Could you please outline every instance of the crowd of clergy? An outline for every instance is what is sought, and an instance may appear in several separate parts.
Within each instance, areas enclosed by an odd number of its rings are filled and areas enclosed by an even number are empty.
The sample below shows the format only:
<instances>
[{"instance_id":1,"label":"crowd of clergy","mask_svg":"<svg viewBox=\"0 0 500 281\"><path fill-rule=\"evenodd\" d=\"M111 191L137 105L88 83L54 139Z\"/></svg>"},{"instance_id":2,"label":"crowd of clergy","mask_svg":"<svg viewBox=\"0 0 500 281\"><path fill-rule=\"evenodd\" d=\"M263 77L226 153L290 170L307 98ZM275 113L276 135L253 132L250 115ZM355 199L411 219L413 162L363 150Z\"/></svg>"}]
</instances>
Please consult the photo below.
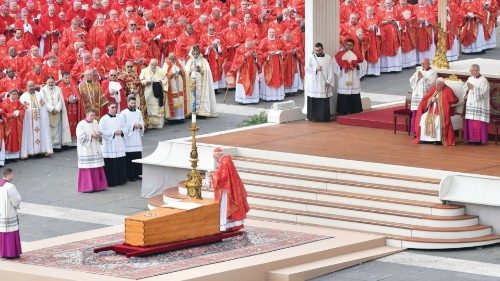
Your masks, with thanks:
<instances>
[{"instance_id":1,"label":"crowd of clergy","mask_svg":"<svg viewBox=\"0 0 500 281\"><path fill-rule=\"evenodd\" d=\"M435 54L438 41L438 1L418 0L412 5L406 0L402 0L398 2L391 0L345 0L340 6L341 28L341 41L350 38L356 42L356 51L364 56L365 64L362 74L377 76L385 72L396 72L419 64L424 59L433 59ZM495 28L497 24L498 10L498 0L449 0L447 5L446 42L447 55L448 61L457 60L460 54L480 54L489 49L496 48L496 35Z\"/></svg>"}]
</instances>

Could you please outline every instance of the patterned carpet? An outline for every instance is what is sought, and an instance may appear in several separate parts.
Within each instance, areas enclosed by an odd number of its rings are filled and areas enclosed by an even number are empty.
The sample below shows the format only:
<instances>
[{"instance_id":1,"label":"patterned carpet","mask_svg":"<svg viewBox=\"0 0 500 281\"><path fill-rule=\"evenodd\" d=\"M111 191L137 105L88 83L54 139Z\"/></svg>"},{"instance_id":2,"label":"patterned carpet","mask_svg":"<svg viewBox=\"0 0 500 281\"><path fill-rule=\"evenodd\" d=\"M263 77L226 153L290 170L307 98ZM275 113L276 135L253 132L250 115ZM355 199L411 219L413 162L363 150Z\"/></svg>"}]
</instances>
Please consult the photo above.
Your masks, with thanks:
<instances>
[{"instance_id":1,"label":"patterned carpet","mask_svg":"<svg viewBox=\"0 0 500 281\"><path fill-rule=\"evenodd\" d=\"M118 255L111 251L94 254L94 248L123 242L123 234L116 234L72 243L55 247L48 248L26 253L16 262L60 269L71 270L138 280L145 278L215 263L256 255L326 239L331 237L265 228L246 227L246 234L226 239L222 242L184 249L162 254L145 257L136 257L128 259L124 256Z\"/></svg>"}]
</instances>

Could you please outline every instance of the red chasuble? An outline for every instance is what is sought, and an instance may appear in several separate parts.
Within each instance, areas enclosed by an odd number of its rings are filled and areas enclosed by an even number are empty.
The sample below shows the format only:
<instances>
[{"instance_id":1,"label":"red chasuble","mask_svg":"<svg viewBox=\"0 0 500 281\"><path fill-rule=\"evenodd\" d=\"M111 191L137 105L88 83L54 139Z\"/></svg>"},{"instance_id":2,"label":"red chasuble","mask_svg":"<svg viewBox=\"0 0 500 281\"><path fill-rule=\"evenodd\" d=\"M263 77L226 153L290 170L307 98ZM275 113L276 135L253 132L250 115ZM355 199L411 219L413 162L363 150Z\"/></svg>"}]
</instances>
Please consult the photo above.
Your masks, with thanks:
<instances>
[{"instance_id":1,"label":"red chasuble","mask_svg":"<svg viewBox=\"0 0 500 281\"><path fill-rule=\"evenodd\" d=\"M19 152L21 147L22 139L22 135L23 123L25 108L23 104L19 100L13 101L9 98L8 98L2 102L3 112L5 127L5 145L6 151L11 152ZM19 109L19 115L16 117L13 116L13 112Z\"/></svg>"},{"instance_id":2,"label":"red chasuble","mask_svg":"<svg viewBox=\"0 0 500 281\"><path fill-rule=\"evenodd\" d=\"M237 49L233 63L230 71L234 73L239 70L240 74L239 79L236 83L242 84L244 88L246 96L251 96L253 92L256 77L256 73L261 72L256 68L260 67L254 63L254 58L252 55L244 56L248 53L254 51L258 54L258 51L256 47L247 48L243 45Z\"/></svg>"},{"instance_id":3,"label":"red chasuble","mask_svg":"<svg viewBox=\"0 0 500 281\"><path fill-rule=\"evenodd\" d=\"M440 126L443 145L448 146L455 145L455 137L453 129L451 122L451 117L454 113L453 110L452 105L458 102L458 99L451 88L447 86L444 87L440 93L436 91L436 86L432 86L423 97L417 110L415 121L416 137L413 142L415 143L419 143L421 134L420 124L423 113L427 112L430 107L432 102L431 99L436 96L438 105L435 114L439 114L441 122L441 126Z\"/></svg>"},{"instance_id":4,"label":"red chasuble","mask_svg":"<svg viewBox=\"0 0 500 281\"><path fill-rule=\"evenodd\" d=\"M400 46L400 37L397 25L394 23L383 23L383 21L392 20L396 20L397 18L396 11L395 7L390 10L385 9L377 12L378 24L381 30L381 38L384 38L381 41L381 55L391 57L397 55L398 50Z\"/></svg>"},{"instance_id":5,"label":"red chasuble","mask_svg":"<svg viewBox=\"0 0 500 281\"><path fill-rule=\"evenodd\" d=\"M235 221L246 219L246 214L250 209L247 200L246 201L247 194L243 184L238 174L230 155L224 155L221 159L218 167L213 176L213 181L215 197L215 200L219 202L221 201L223 191L227 192L227 219Z\"/></svg>"},{"instance_id":6,"label":"red chasuble","mask_svg":"<svg viewBox=\"0 0 500 281\"><path fill-rule=\"evenodd\" d=\"M377 20L373 17L371 18L365 18L361 23L366 35L365 40L367 43L367 47L365 51L365 58L368 63L375 63L379 60L380 56L380 39L375 30L369 31L370 26L377 26Z\"/></svg>"},{"instance_id":7,"label":"red chasuble","mask_svg":"<svg viewBox=\"0 0 500 281\"><path fill-rule=\"evenodd\" d=\"M284 87L291 87L293 84L295 72L301 74L301 70L298 68L302 65L301 63L303 59L303 53L300 47L296 45L293 41L289 42L283 41L284 57ZM291 53L295 50L295 54Z\"/></svg>"},{"instance_id":8,"label":"red chasuble","mask_svg":"<svg viewBox=\"0 0 500 281\"><path fill-rule=\"evenodd\" d=\"M478 33L478 23L484 23L486 18L485 10L482 6L478 1L474 1L470 2L467 1L462 4L463 8L463 17L464 19L460 33L461 42L465 47L469 46L476 41ZM474 14L475 18L465 18L469 12Z\"/></svg>"},{"instance_id":9,"label":"red chasuble","mask_svg":"<svg viewBox=\"0 0 500 281\"><path fill-rule=\"evenodd\" d=\"M51 49L53 43L59 43L59 36L62 32L64 28L62 23L60 19L56 14L51 17L47 14L43 14L40 19L39 26L41 29L41 33L45 35L45 32L50 32L52 33L45 36L44 40L44 44L43 55L47 54Z\"/></svg>"},{"instance_id":10,"label":"red chasuble","mask_svg":"<svg viewBox=\"0 0 500 281\"><path fill-rule=\"evenodd\" d=\"M206 34L200 38L200 43L202 51L209 64L212 74L213 82L220 81L222 78L223 69L222 68L222 64L224 59L223 56L224 51L220 36L215 34L211 35ZM215 40L219 40L220 44L219 43L217 53L212 46Z\"/></svg>"},{"instance_id":11,"label":"red chasuble","mask_svg":"<svg viewBox=\"0 0 500 281\"><path fill-rule=\"evenodd\" d=\"M70 130L71 138L76 138L76 126L80 120L80 116L84 114L81 113L82 108L79 105L80 99L78 89L75 83L71 81L67 84L63 81L58 85L62 91L67 113ZM71 95L77 99L76 103L70 103L70 99Z\"/></svg>"},{"instance_id":12,"label":"red chasuble","mask_svg":"<svg viewBox=\"0 0 500 281\"><path fill-rule=\"evenodd\" d=\"M418 5L415 7L415 11L417 21L420 19L425 19L432 25L424 27L417 27L417 51L424 52L429 50L432 44L432 39L433 41L432 35L433 27L436 23L434 11L432 6L426 5L422 6Z\"/></svg>"},{"instance_id":13,"label":"red chasuble","mask_svg":"<svg viewBox=\"0 0 500 281\"><path fill-rule=\"evenodd\" d=\"M282 54L277 54L274 52L283 52L283 47L281 41L276 39L272 41L266 38L261 41L259 48L259 55L262 62L264 78L268 86L274 88L280 88L283 84L283 74L284 70L283 65L283 59Z\"/></svg>"},{"instance_id":14,"label":"red chasuble","mask_svg":"<svg viewBox=\"0 0 500 281\"><path fill-rule=\"evenodd\" d=\"M96 25L94 25L90 30L87 37L86 45L88 49L88 50L92 50L97 47L98 48L99 48L103 53L106 47L106 46L114 43L114 38L110 29L109 26L105 25L100 26Z\"/></svg>"}]
</instances>

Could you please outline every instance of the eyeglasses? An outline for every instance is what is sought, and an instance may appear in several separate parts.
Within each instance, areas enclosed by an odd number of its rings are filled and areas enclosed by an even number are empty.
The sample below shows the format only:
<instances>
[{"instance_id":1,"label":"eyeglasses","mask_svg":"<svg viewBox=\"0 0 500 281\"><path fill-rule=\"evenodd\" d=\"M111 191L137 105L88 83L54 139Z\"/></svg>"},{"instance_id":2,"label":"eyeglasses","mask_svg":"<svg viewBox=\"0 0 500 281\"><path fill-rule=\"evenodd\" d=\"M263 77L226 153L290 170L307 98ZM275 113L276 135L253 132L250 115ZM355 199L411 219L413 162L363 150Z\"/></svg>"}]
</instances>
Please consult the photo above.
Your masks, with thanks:
<instances>
[{"instance_id":1,"label":"eyeglasses","mask_svg":"<svg viewBox=\"0 0 500 281\"><path fill-rule=\"evenodd\" d=\"M136 26L138 24L130 24L130 26Z\"/></svg>"},{"instance_id":2,"label":"eyeglasses","mask_svg":"<svg viewBox=\"0 0 500 281\"><path fill-rule=\"evenodd\" d=\"M111 109L116 109L117 107L116 106L112 106L112 107L109 108Z\"/></svg>"},{"instance_id":3,"label":"eyeglasses","mask_svg":"<svg viewBox=\"0 0 500 281\"><path fill-rule=\"evenodd\" d=\"M110 74L110 76L115 77L118 75L116 74Z\"/></svg>"},{"instance_id":4,"label":"eyeglasses","mask_svg":"<svg viewBox=\"0 0 500 281\"><path fill-rule=\"evenodd\" d=\"M132 68L134 66L127 65L126 67L128 68Z\"/></svg>"}]
</instances>

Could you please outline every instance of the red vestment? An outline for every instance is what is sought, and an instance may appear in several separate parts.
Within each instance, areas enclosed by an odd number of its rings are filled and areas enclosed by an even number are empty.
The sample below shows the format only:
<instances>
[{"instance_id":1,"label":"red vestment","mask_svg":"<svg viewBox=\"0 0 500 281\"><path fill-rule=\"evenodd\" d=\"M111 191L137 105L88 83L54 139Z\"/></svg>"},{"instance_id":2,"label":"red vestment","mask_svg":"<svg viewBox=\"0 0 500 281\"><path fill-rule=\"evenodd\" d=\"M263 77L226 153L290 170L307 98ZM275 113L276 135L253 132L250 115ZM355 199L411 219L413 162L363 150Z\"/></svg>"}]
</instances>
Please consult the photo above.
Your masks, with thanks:
<instances>
[{"instance_id":1,"label":"red vestment","mask_svg":"<svg viewBox=\"0 0 500 281\"><path fill-rule=\"evenodd\" d=\"M109 55L105 53L101 56L100 60L105 72L104 72L106 76L108 74L110 70L118 70L121 68L117 57L114 55L110 57Z\"/></svg>"},{"instance_id":2,"label":"red vestment","mask_svg":"<svg viewBox=\"0 0 500 281\"><path fill-rule=\"evenodd\" d=\"M142 69L148 66L149 62L152 58L151 50L150 50L149 46L144 45L139 49L138 49L134 46L130 45L132 46L127 47L124 53L123 52L123 57L122 64L125 64L126 61L130 61L134 62L136 73L140 73ZM140 59L144 60L140 63L139 61Z\"/></svg>"},{"instance_id":3,"label":"red vestment","mask_svg":"<svg viewBox=\"0 0 500 281\"><path fill-rule=\"evenodd\" d=\"M21 76L24 75L33 69L34 65L40 65L40 67L43 63L43 58L39 56L34 57L30 54L28 54L28 55L22 58L21 59L23 66L21 70L20 69L20 74Z\"/></svg>"},{"instance_id":4,"label":"red vestment","mask_svg":"<svg viewBox=\"0 0 500 281\"><path fill-rule=\"evenodd\" d=\"M246 46L242 44L236 51L230 72L235 73L239 70L239 78L237 83L242 84L244 88L246 96L251 96L253 92L254 88L255 81L260 70L259 64L255 62L255 58L251 55L246 56L247 53L254 51L258 54L258 50L256 46L250 48L246 48Z\"/></svg>"},{"instance_id":5,"label":"red vestment","mask_svg":"<svg viewBox=\"0 0 500 281\"><path fill-rule=\"evenodd\" d=\"M21 57L27 54L28 50L30 46L26 40L22 38L23 39L16 40L13 36L13 38L8 41L7 41L6 45L7 51L10 47L14 47L15 48L18 55L19 56Z\"/></svg>"},{"instance_id":6,"label":"red vestment","mask_svg":"<svg viewBox=\"0 0 500 281\"><path fill-rule=\"evenodd\" d=\"M247 194L243 184L238 174L230 155L224 155L221 159L217 168L214 172L213 179L214 197L217 202L221 201L223 191L227 192L227 213L226 215L229 220L236 221L246 219L246 214L250 209L246 198Z\"/></svg>"},{"instance_id":7,"label":"red vestment","mask_svg":"<svg viewBox=\"0 0 500 281\"><path fill-rule=\"evenodd\" d=\"M416 22L415 13L414 14L415 9L413 5L407 4L403 7L398 5L397 12L399 17L399 21L401 25L401 47L403 53L407 53L415 49L417 42L417 29L415 26ZM409 18L405 18L403 15L407 13L411 14Z\"/></svg>"},{"instance_id":8,"label":"red vestment","mask_svg":"<svg viewBox=\"0 0 500 281\"><path fill-rule=\"evenodd\" d=\"M221 33L222 44L223 44L226 50L226 56L225 61L229 62L230 64L234 59L234 57L236 50L244 40L242 32L238 29L226 28Z\"/></svg>"},{"instance_id":9,"label":"red vestment","mask_svg":"<svg viewBox=\"0 0 500 281\"><path fill-rule=\"evenodd\" d=\"M380 36L377 35L377 20L373 17L371 18L366 18L362 20L361 25L365 32L365 41L367 45L364 56L367 62L372 64L377 63L380 57ZM372 30L369 28L372 27Z\"/></svg>"},{"instance_id":10,"label":"red vestment","mask_svg":"<svg viewBox=\"0 0 500 281\"><path fill-rule=\"evenodd\" d=\"M145 40L143 32L139 30L133 31L129 30L131 29L126 29L128 30L123 31L119 37L118 41L118 45L119 47L123 44L131 44L133 38L139 38L144 42Z\"/></svg>"},{"instance_id":11,"label":"red vestment","mask_svg":"<svg viewBox=\"0 0 500 281\"><path fill-rule=\"evenodd\" d=\"M436 20L433 7L429 5L419 6L421 5L415 5L415 15L417 22L416 21L417 27L417 47L416 45L418 51L423 52L428 51L431 47L433 40L433 27L436 23ZM430 25L424 26L420 26L419 20L427 20Z\"/></svg>"},{"instance_id":12,"label":"red vestment","mask_svg":"<svg viewBox=\"0 0 500 281\"><path fill-rule=\"evenodd\" d=\"M200 41L201 49L202 53L209 63L212 74L213 82L222 80L223 69L222 65L224 61L223 54L224 52L220 36L216 34L212 35L206 34L201 37ZM214 50L213 43L217 40L219 41L218 50Z\"/></svg>"},{"instance_id":13,"label":"red vestment","mask_svg":"<svg viewBox=\"0 0 500 281\"><path fill-rule=\"evenodd\" d=\"M61 46L73 46L73 45L76 41L80 39L84 40L84 39L86 35L87 34L85 30L81 28L76 28L78 29L74 30L70 27L63 31L60 41Z\"/></svg>"},{"instance_id":14,"label":"red vestment","mask_svg":"<svg viewBox=\"0 0 500 281\"><path fill-rule=\"evenodd\" d=\"M178 40L176 46L175 54L178 59L187 61L188 59L187 55L193 46L198 44L199 42L199 38L198 34L194 33L193 32L190 36L185 32L183 32L178 38Z\"/></svg>"},{"instance_id":15,"label":"red vestment","mask_svg":"<svg viewBox=\"0 0 500 281\"><path fill-rule=\"evenodd\" d=\"M461 29L460 34L461 43L466 47L470 46L474 42L476 41L478 33L479 23L484 24L486 18L486 14L484 9L482 5L480 5L478 1L474 1L470 2L466 1L467 2L462 3L463 11L463 21ZM475 17L471 18L466 17L468 13L473 13Z\"/></svg>"},{"instance_id":16,"label":"red vestment","mask_svg":"<svg viewBox=\"0 0 500 281\"><path fill-rule=\"evenodd\" d=\"M244 39L253 39L260 40L262 37L260 30L257 24L253 23L246 24L244 23L240 25L240 30L243 30L244 32Z\"/></svg>"},{"instance_id":17,"label":"red vestment","mask_svg":"<svg viewBox=\"0 0 500 281\"><path fill-rule=\"evenodd\" d=\"M354 50L358 53L363 55L365 47L364 45L364 41L362 40L358 37L358 33L361 33L362 38L366 37L365 36L364 32L361 25L359 23L355 25L354 25L349 22L348 22L341 25L341 32L340 37L342 45L343 44L345 44L346 40L349 39L353 40L355 42L354 46Z\"/></svg>"},{"instance_id":18,"label":"red vestment","mask_svg":"<svg viewBox=\"0 0 500 281\"><path fill-rule=\"evenodd\" d=\"M16 76L12 79L7 76L0 80L0 95L4 95L6 94L12 90L16 89L20 91L21 92L23 92L25 88L25 85L23 85L21 79L20 80L18 76Z\"/></svg>"},{"instance_id":19,"label":"red vestment","mask_svg":"<svg viewBox=\"0 0 500 281\"><path fill-rule=\"evenodd\" d=\"M64 28L62 23L60 19L56 14L51 17L47 14L43 14L40 19L39 26L41 29L41 33L45 35L45 37L41 39L43 42L44 47L43 52L44 55L48 53L51 49L53 43L59 43L59 36L62 32ZM46 32L50 32L50 34L45 34Z\"/></svg>"},{"instance_id":20,"label":"red vestment","mask_svg":"<svg viewBox=\"0 0 500 281\"><path fill-rule=\"evenodd\" d=\"M92 50L97 47L98 48L102 51L104 51L107 45L110 45L114 43L113 39L114 39L113 35L109 27L109 26L105 25L100 26L98 25L94 25L90 30L86 38L86 45L89 50Z\"/></svg>"},{"instance_id":21,"label":"red vestment","mask_svg":"<svg viewBox=\"0 0 500 281\"><path fill-rule=\"evenodd\" d=\"M115 49L119 46L118 41L120 35L123 29L122 23L118 20L112 21L114 20L108 19L105 21L105 25L109 27L110 30L113 37L113 44L115 48Z\"/></svg>"},{"instance_id":22,"label":"red vestment","mask_svg":"<svg viewBox=\"0 0 500 281\"><path fill-rule=\"evenodd\" d=\"M335 59L339 67L345 71L343 72L349 72L347 71L355 70L358 66L363 60L361 55L355 50L352 50L356 56L358 60L348 61L343 59L344 54L348 51L345 50L340 50L342 51L337 52L335 56Z\"/></svg>"},{"instance_id":23,"label":"red vestment","mask_svg":"<svg viewBox=\"0 0 500 281\"><path fill-rule=\"evenodd\" d=\"M19 100L13 101L9 98L8 98L2 102L2 106L4 110L3 115L5 117L4 121L5 125L5 147L6 151L12 153L19 152L21 148L22 138L22 133L24 116L25 108L23 104ZM17 110L20 112L16 118L13 114Z\"/></svg>"},{"instance_id":24,"label":"red vestment","mask_svg":"<svg viewBox=\"0 0 500 281\"><path fill-rule=\"evenodd\" d=\"M101 86L102 90L104 96L108 102L119 102L119 108L121 110L125 109L127 107L127 103L126 99L127 99L125 92L125 85L123 81L117 80L114 82L119 82L122 87L119 92L119 101L109 92L109 85L110 79L106 79L101 82Z\"/></svg>"},{"instance_id":25,"label":"red vestment","mask_svg":"<svg viewBox=\"0 0 500 281\"><path fill-rule=\"evenodd\" d=\"M440 126L442 142L444 146L448 146L455 145L455 136L451 122L451 118L454 108L451 106L459 101L451 88L445 85L441 92L436 92L436 86L432 86L422 99L417 110L415 121L416 137L413 142L415 143L419 143L421 134L420 122L423 114L428 111L431 107L433 97L436 97L438 105L434 114L439 114L441 126ZM430 124L429 126L434 126L434 124Z\"/></svg>"},{"instance_id":26,"label":"red vestment","mask_svg":"<svg viewBox=\"0 0 500 281\"><path fill-rule=\"evenodd\" d=\"M6 69L9 68L13 69L16 73L21 73L23 70L23 62L24 62L23 58L21 58L17 56L13 58L9 56L5 57L2 57L2 69Z\"/></svg>"},{"instance_id":27,"label":"red vestment","mask_svg":"<svg viewBox=\"0 0 500 281\"><path fill-rule=\"evenodd\" d=\"M302 61L304 60L304 56L302 50L292 41L288 42L283 40L284 60L284 87L292 87L294 80L295 74L297 73L301 74L300 66L302 66ZM295 54L293 53L295 50Z\"/></svg>"},{"instance_id":28,"label":"red vestment","mask_svg":"<svg viewBox=\"0 0 500 281\"><path fill-rule=\"evenodd\" d=\"M77 87L75 83L71 81L67 84L63 81L58 84L63 94L63 98L65 103L68 119L70 129L70 133L72 138L76 138L76 126L80 120L80 116L85 114L81 113L82 109L79 105L80 101L79 92ZM77 99L76 103L70 103L70 95Z\"/></svg>"},{"instance_id":29,"label":"red vestment","mask_svg":"<svg viewBox=\"0 0 500 281\"><path fill-rule=\"evenodd\" d=\"M51 77L52 77L56 80L54 81L59 81L61 78L61 71L60 67L58 63L54 64L56 65L49 66L48 64L44 64L42 67L42 72L46 79L50 76Z\"/></svg>"},{"instance_id":30,"label":"red vestment","mask_svg":"<svg viewBox=\"0 0 500 281\"><path fill-rule=\"evenodd\" d=\"M362 15L361 14L357 6L353 3L349 4L342 3L340 6L340 22L343 23L344 23L348 22L351 14L355 14L359 17L358 18Z\"/></svg>"},{"instance_id":31,"label":"red vestment","mask_svg":"<svg viewBox=\"0 0 500 281\"><path fill-rule=\"evenodd\" d=\"M71 22L72 19L77 18L81 19L83 20L85 16L85 10L81 9L80 9L77 11L75 11L73 7L72 7L68 9L65 14L66 14L66 19Z\"/></svg>"},{"instance_id":32,"label":"red vestment","mask_svg":"<svg viewBox=\"0 0 500 281\"><path fill-rule=\"evenodd\" d=\"M400 47L400 35L397 26L395 22L397 19L396 9L392 8L391 10L386 9L380 10L377 14L378 21L378 25L381 31L381 38L385 39L381 41L381 45L380 47L381 51L381 55L391 57L397 55L398 50ZM383 22L386 21L392 21L392 22Z\"/></svg>"},{"instance_id":33,"label":"red vestment","mask_svg":"<svg viewBox=\"0 0 500 281\"><path fill-rule=\"evenodd\" d=\"M161 58L161 37L159 29L153 28L155 29L151 30L147 29L142 30L145 38L145 42L149 47L151 51L152 58L156 58L159 62ZM160 38L156 39L159 34Z\"/></svg>"},{"instance_id":34,"label":"red vestment","mask_svg":"<svg viewBox=\"0 0 500 281\"><path fill-rule=\"evenodd\" d=\"M162 49L162 53L166 58L170 52L175 52L175 48L179 34L181 34L182 31L178 25L170 26L164 25L159 28L161 36L161 43L163 47Z\"/></svg>"},{"instance_id":35,"label":"red vestment","mask_svg":"<svg viewBox=\"0 0 500 281\"><path fill-rule=\"evenodd\" d=\"M32 70L28 72L27 72L25 76L24 77L23 85L27 85L27 82L30 81L34 82L34 85L37 86L42 87L46 82L46 78L43 73L43 72L38 73L38 74Z\"/></svg>"},{"instance_id":36,"label":"red vestment","mask_svg":"<svg viewBox=\"0 0 500 281\"><path fill-rule=\"evenodd\" d=\"M262 63L263 70L263 74L267 85L273 88L280 88L283 84L283 74L284 70L283 65L283 49L282 42L277 39L272 40L265 38L260 42L259 49L259 56ZM281 54L276 53L281 51Z\"/></svg>"}]
</instances>

